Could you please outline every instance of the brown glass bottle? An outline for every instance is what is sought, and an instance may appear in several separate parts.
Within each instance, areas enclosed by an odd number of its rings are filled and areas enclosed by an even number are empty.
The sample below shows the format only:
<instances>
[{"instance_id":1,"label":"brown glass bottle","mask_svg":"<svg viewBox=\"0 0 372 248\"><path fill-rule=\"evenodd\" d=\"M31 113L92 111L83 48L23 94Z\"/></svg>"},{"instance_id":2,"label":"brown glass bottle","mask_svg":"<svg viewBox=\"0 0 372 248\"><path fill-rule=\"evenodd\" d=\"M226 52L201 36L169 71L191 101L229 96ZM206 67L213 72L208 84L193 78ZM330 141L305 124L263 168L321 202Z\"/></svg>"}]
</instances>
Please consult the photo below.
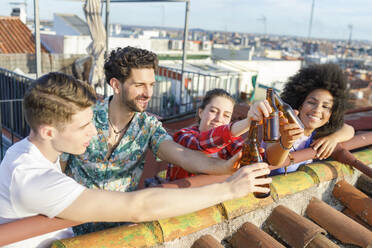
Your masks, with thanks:
<instances>
[{"instance_id":1,"label":"brown glass bottle","mask_svg":"<svg viewBox=\"0 0 372 248\"><path fill-rule=\"evenodd\" d=\"M271 143L278 142L280 137L279 128L279 112L275 104L275 101L273 88L268 88L266 94L266 99L269 103L272 109L272 111L269 116L270 117L265 117L263 120L263 140L267 143Z\"/></svg>"},{"instance_id":2,"label":"brown glass bottle","mask_svg":"<svg viewBox=\"0 0 372 248\"><path fill-rule=\"evenodd\" d=\"M243 144L243 152L242 157L240 162L241 166L249 165L254 163L263 162L262 158L259 151L259 147L260 147L257 135L258 133L258 124L256 121L252 121L251 124L249 132L247 141ZM257 198L265 198L269 196L270 196L270 192L266 193L254 192L254 196ZM268 184L264 184L266 185L259 185L262 187L266 187L270 189L270 185ZM268 176L265 176L267 175L259 177L260 178L265 178Z\"/></svg>"},{"instance_id":3,"label":"brown glass bottle","mask_svg":"<svg viewBox=\"0 0 372 248\"><path fill-rule=\"evenodd\" d=\"M274 94L275 104L279 110L283 112L284 116L287 118L289 123L295 123L302 129L304 129L304 125L295 113L291 106L283 101L280 97L275 91Z\"/></svg>"}]
</instances>

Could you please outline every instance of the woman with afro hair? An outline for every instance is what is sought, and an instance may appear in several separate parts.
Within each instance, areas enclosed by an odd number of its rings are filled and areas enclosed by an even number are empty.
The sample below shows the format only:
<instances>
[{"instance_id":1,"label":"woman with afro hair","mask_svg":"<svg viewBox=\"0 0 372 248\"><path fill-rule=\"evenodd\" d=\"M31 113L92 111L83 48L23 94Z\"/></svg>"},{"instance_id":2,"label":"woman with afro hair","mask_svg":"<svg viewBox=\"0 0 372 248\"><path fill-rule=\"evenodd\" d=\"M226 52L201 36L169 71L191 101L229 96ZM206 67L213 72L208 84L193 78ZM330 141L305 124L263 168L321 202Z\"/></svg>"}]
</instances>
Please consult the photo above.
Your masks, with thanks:
<instances>
[{"instance_id":1,"label":"woman with afro hair","mask_svg":"<svg viewBox=\"0 0 372 248\"><path fill-rule=\"evenodd\" d=\"M304 125L304 129L299 128L296 124L290 123L284 118L281 119L280 131L281 135L280 142L267 145L266 150L266 157L269 163L273 165L282 165L288 156L289 152L311 147L316 150L318 159L325 159L330 156L338 143L351 139L354 134L354 128L344 123L344 114L348 103L349 93L347 87L347 80L346 76L338 66L334 64L317 64L303 68L296 74L290 78L281 94L282 99L294 109L298 110L298 116ZM287 167L287 172L292 172L297 170L300 165L312 162L306 161L301 163L291 165ZM283 167L272 171L271 175L281 174L285 172Z\"/></svg>"}]
</instances>

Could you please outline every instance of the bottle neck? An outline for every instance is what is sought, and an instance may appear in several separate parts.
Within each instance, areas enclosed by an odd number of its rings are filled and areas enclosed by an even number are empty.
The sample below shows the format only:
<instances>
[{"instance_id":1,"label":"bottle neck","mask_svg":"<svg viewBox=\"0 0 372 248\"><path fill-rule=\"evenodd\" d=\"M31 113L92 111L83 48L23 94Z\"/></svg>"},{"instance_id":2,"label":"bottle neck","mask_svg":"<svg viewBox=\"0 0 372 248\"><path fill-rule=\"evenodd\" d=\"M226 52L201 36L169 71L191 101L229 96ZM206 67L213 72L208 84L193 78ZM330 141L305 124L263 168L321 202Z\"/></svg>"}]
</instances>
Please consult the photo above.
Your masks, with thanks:
<instances>
[{"instance_id":1,"label":"bottle neck","mask_svg":"<svg viewBox=\"0 0 372 248\"><path fill-rule=\"evenodd\" d=\"M277 108L281 109L279 108L284 108L285 103L286 104L281 98L276 91L275 93L274 91L274 102L277 107Z\"/></svg>"},{"instance_id":2,"label":"bottle neck","mask_svg":"<svg viewBox=\"0 0 372 248\"><path fill-rule=\"evenodd\" d=\"M257 136L258 138L258 130L257 125L258 125L257 121L252 120L251 123L248 135L248 142L255 143L259 142L258 141Z\"/></svg>"},{"instance_id":3,"label":"bottle neck","mask_svg":"<svg viewBox=\"0 0 372 248\"><path fill-rule=\"evenodd\" d=\"M267 90L266 99L269 103L271 107L273 110L273 112L277 112L278 110L277 106L276 106L274 94L273 88L268 88Z\"/></svg>"}]
</instances>

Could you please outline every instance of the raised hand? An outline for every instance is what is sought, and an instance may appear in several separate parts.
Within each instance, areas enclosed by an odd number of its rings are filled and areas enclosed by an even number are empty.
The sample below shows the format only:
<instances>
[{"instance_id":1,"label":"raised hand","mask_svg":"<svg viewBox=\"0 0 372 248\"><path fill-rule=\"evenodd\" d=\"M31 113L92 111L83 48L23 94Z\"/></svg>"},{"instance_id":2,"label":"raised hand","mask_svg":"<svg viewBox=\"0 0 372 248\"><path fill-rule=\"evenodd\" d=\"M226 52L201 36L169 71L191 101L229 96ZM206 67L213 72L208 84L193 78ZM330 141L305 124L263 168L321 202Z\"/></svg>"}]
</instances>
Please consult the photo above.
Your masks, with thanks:
<instances>
[{"instance_id":1,"label":"raised hand","mask_svg":"<svg viewBox=\"0 0 372 248\"><path fill-rule=\"evenodd\" d=\"M268 117L269 115L272 111L271 107L268 101L267 100L263 100L261 101L255 102L250 108L247 114L247 119L252 120L258 121L258 122L262 121L264 117Z\"/></svg>"},{"instance_id":2,"label":"raised hand","mask_svg":"<svg viewBox=\"0 0 372 248\"><path fill-rule=\"evenodd\" d=\"M290 149L296 140L300 138L300 137L304 135L304 130L300 128L297 124L293 123L289 123L282 113L281 112L280 121L280 132L281 136L280 140L283 147L287 149ZM296 109L295 111L298 116L298 112Z\"/></svg>"}]
</instances>

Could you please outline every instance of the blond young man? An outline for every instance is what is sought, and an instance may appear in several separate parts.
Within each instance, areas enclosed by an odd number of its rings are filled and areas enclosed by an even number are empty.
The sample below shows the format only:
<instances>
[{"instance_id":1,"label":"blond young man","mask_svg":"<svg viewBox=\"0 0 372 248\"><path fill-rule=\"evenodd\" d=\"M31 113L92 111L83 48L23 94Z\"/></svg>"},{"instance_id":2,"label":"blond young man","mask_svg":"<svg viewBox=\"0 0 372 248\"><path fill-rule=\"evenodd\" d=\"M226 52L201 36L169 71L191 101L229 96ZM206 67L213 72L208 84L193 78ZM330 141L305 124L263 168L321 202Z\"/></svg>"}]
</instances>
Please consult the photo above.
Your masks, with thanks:
<instances>
[{"instance_id":1,"label":"blond young man","mask_svg":"<svg viewBox=\"0 0 372 248\"><path fill-rule=\"evenodd\" d=\"M9 148L0 166L0 223L5 223L26 217L41 214L51 217L58 217L80 222L99 221L127 221L134 222L149 221L184 214L214 205L220 202L245 195L253 191L266 192L267 190L256 185L270 183L271 179L255 179L268 173L267 164L262 163L242 168L223 183L213 184L198 188L174 189L153 188L132 192L115 192L96 189L89 189L63 174L59 162L59 155L63 152L74 154L83 154L92 137L96 135L96 130L92 122L93 115L91 107L95 99L95 94L89 86L69 76L59 73L50 73L36 80L28 90L24 98L24 108L27 121L31 128L30 135ZM9 245L8 247L48 247L53 240L71 236L71 230L66 229L32 238ZM232 161L238 160L238 155Z\"/></svg>"}]
</instances>

